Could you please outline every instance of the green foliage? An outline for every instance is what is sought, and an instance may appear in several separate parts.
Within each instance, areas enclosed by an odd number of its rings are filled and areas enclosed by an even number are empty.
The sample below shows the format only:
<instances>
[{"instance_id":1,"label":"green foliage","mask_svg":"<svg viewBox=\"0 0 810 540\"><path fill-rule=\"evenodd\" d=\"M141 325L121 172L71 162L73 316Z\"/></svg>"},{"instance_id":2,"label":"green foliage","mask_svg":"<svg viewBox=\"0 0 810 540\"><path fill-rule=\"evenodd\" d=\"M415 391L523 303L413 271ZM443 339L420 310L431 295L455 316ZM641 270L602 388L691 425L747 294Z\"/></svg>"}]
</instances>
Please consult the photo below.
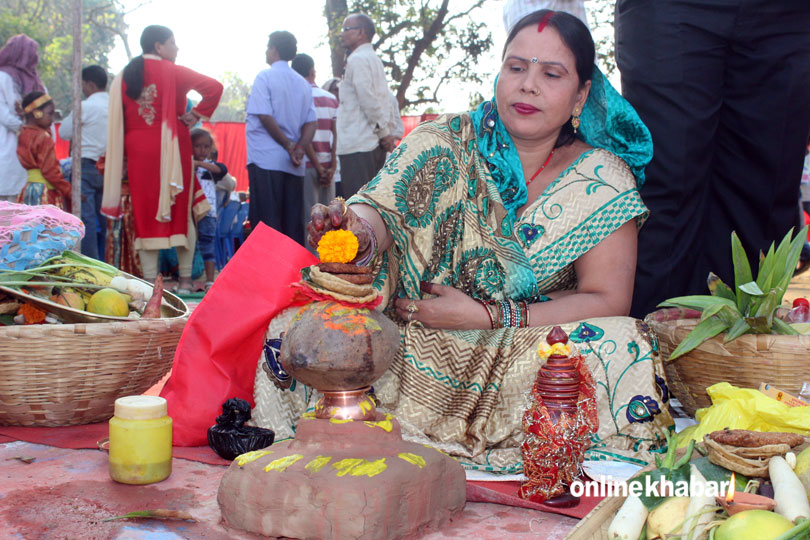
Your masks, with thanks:
<instances>
[{"instance_id":1,"label":"green foliage","mask_svg":"<svg viewBox=\"0 0 810 540\"><path fill-rule=\"evenodd\" d=\"M806 226L792 239L792 228L776 247L773 243L766 254L760 254L760 258L757 279L753 279L751 268L743 247L735 231L731 236L732 257L734 269L735 284L734 291L715 274L710 273L707 280L710 295L696 295L672 298L659 305L666 307L679 307L701 311L701 316L697 325L676 348L669 357L673 359L689 352L706 340L726 331L725 342L731 341L744 334L798 334L794 328L780 319L776 315L798 262L800 252L808 233Z\"/></svg>"},{"instance_id":2,"label":"green foliage","mask_svg":"<svg viewBox=\"0 0 810 540\"><path fill-rule=\"evenodd\" d=\"M491 73L481 73L477 68L477 63L493 44L487 22L476 16L476 11L484 4L484 0L452 3L448 0L427 0L417 3L412 0L353 0L348 7L348 13L365 12L375 21L377 32L372 41L387 71L389 81L395 89L401 108L438 104L438 92L448 80L480 83ZM342 21L340 10L335 10L337 2L327 0L326 12L330 30L330 40L335 58L336 40Z\"/></svg>"},{"instance_id":3,"label":"green foliage","mask_svg":"<svg viewBox=\"0 0 810 540\"><path fill-rule=\"evenodd\" d=\"M0 43L5 43L8 38L16 34L24 33L38 42L40 58L38 71L49 93L54 99L57 108L67 114L72 106L72 16L73 2L69 0L0 0ZM126 30L123 8L117 0L83 0L83 45L84 51L83 66L97 64L108 69L108 54L113 48L116 35L123 36Z\"/></svg>"},{"instance_id":4,"label":"green foliage","mask_svg":"<svg viewBox=\"0 0 810 540\"><path fill-rule=\"evenodd\" d=\"M236 73L230 72L226 72L221 81L224 87L222 97L217 108L211 118L212 122L230 121L235 122L244 122L246 117L245 107L247 99L250 93L251 86L240 78Z\"/></svg>"}]
</instances>

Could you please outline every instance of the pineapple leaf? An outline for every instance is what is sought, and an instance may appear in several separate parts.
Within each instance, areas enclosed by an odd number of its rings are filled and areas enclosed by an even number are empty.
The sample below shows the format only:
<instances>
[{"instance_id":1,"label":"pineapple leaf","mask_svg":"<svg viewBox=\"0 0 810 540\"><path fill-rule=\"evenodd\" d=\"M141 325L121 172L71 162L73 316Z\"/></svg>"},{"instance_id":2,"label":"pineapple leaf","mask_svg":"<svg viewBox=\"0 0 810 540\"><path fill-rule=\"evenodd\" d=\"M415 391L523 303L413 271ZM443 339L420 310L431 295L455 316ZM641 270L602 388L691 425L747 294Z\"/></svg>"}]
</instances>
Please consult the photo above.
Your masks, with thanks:
<instances>
[{"instance_id":1,"label":"pineapple leaf","mask_svg":"<svg viewBox=\"0 0 810 540\"><path fill-rule=\"evenodd\" d=\"M755 281L751 281L740 286L739 288L743 291L752 296L761 296L765 294L760 288Z\"/></svg>"},{"instance_id":2,"label":"pineapple leaf","mask_svg":"<svg viewBox=\"0 0 810 540\"><path fill-rule=\"evenodd\" d=\"M773 288L764 296L757 300L760 300L759 305L754 313L755 317L764 317L766 318L769 331L772 326L776 310L780 307L782 298L784 293L780 288Z\"/></svg>"},{"instance_id":3,"label":"pineapple leaf","mask_svg":"<svg viewBox=\"0 0 810 540\"><path fill-rule=\"evenodd\" d=\"M727 343L736 339L742 335L750 332L751 328L748 324L744 319L740 318L735 324L731 326L725 338L724 337L724 342Z\"/></svg>"},{"instance_id":4,"label":"pineapple leaf","mask_svg":"<svg viewBox=\"0 0 810 540\"><path fill-rule=\"evenodd\" d=\"M742 313L746 313L750 300L750 296L746 292L741 290L740 286L752 282L752 275L749 261L739 238L735 232L732 232L731 239L732 257L734 269L736 296L737 308Z\"/></svg>"},{"instance_id":5,"label":"pineapple leaf","mask_svg":"<svg viewBox=\"0 0 810 540\"><path fill-rule=\"evenodd\" d=\"M679 307L701 311L701 312L717 304L728 306L736 311L737 307L732 300L716 296L706 295L692 295L690 296L685 296L672 298L658 305L661 307Z\"/></svg>"},{"instance_id":6,"label":"pineapple leaf","mask_svg":"<svg viewBox=\"0 0 810 540\"><path fill-rule=\"evenodd\" d=\"M710 272L707 279L707 283L710 293L714 296L728 299L736 303L736 297L734 291L727 285L723 282L721 278L714 273Z\"/></svg>"},{"instance_id":7,"label":"pineapple leaf","mask_svg":"<svg viewBox=\"0 0 810 540\"><path fill-rule=\"evenodd\" d=\"M777 273L774 277L780 279L774 279L773 286L781 289L783 294L787 289L789 283L792 278L797 265L804 242L807 237L808 227L804 227L790 243L786 251L784 261L776 261L782 265L778 267L781 271L781 279ZM778 299L781 303L782 296Z\"/></svg>"},{"instance_id":8,"label":"pineapple leaf","mask_svg":"<svg viewBox=\"0 0 810 540\"><path fill-rule=\"evenodd\" d=\"M713 317L699 323L684 339L675 349L670 356L671 361L691 351L705 341L719 334L729 328L729 325L715 317Z\"/></svg>"},{"instance_id":9,"label":"pineapple leaf","mask_svg":"<svg viewBox=\"0 0 810 540\"><path fill-rule=\"evenodd\" d=\"M745 317L744 319L747 324L751 327L751 333L764 334L771 333L771 329L765 316L755 316L751 317Z\"/></svg>"},{"instance_id":10,"label":"pineapple leaf","mask_svg":"<svg viewBox=\"0 0 810 540\"><path fill-rule=\"evenodd\" d=\"M786 335L799 335L800 333L791 325L780 319L775 318L773 322L773 329L774 333Z\"/></svg>"},{"instance_id":11,"label":"pineapple leaf","mask_svg":"<svg viewBox=\"0 0 810 540\"><path fill-rule=\"evenodd\" d=\"M763 255L761 250L760 253L760 264L757 279L757 283L761 290L767 290L771 288L773 284L773 275L775 259L775 252L774 243L772 243L768 251L767 255Z\"/></svg>"}]
</instances>

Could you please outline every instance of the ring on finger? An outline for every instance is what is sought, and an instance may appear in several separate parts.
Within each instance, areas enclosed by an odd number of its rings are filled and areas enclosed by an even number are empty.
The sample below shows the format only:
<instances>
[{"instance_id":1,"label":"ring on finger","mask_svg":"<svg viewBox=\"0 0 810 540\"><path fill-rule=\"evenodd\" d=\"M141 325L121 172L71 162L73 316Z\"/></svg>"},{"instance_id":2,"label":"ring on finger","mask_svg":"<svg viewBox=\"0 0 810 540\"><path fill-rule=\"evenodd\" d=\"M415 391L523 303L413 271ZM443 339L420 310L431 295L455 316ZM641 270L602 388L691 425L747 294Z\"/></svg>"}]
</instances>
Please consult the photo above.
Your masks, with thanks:
<instances>
[{"instance_id":1,"label":"ring on finger","mask_svg":"<svg viewBox=\"0 0 810 540\"><path fill-rule=\"evenodd\" d=\"M412 314L418 312L418 308L413 300L406 308L408 312Z\"/></svg>"}]
</instances>

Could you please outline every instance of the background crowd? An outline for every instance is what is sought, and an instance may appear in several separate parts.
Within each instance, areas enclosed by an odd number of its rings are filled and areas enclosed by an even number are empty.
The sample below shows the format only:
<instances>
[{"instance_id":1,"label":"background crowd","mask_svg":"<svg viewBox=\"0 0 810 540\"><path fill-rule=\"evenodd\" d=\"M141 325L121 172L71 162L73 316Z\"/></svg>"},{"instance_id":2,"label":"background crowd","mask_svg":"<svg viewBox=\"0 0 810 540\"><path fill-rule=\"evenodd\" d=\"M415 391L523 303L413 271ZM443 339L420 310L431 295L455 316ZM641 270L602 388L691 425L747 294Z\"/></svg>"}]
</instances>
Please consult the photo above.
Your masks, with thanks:
<instances>
[{"instance_id":1,"label":"background crowd","mask_svg":"<svg viewBox=\"0 0 810 540\"><path fill-rule=\"evenodd\" d=\"M655 154L638 189L651 215L640 232L632 315L644 316L666 297L703 292L709 270L731 282L730 232L735 229L752 255L799 223L799 183L810 130L810 106L802 94L810 81L810 8L801 0L739 2L672 0L650 3L618 0L615 14L616 58L622 78L622 91L652 134ZM143 53L126 67L121 82L108 88L107 73L98 65L82 69L81 165L81 216L86 230L81 252L150 279L174 257L182 291L191 289L191 274L204 271L209 286L218 267L214 246L223 208L234 194L227 163L216 162L216 142L210 134L188 131L213 113L223 89L218 82L175 64L178 49L169 28L154 26L144 30L141 41ZM375 21L359 12L345 18L339 40L347 53L343 75L318 85L315 64L288 31L272 32L265 54L269 68L257 75L245 108L250 224L265 223L303 244L311 205L329 202L336 195L349 198L376 176L403 133L397 100L390 90L383 64L373 46ZM52 140L55 105L37 73L37 42L17 34L0 51L0 199L31 204L52 204L69 209L71 185L56 163ZM525 15L543 7L567 11L587 22L582 0L508 0L503 13L507 28ZM72 139L72 113L58 127L62 139ZM112 174L108 170L110 135L117 137ZM203 100L194 106L185 96L195 88ZM806 252L800 267L810 266L810 250ZM195 250L200 268L194 271Z\"/></svg>"}]
</instances>

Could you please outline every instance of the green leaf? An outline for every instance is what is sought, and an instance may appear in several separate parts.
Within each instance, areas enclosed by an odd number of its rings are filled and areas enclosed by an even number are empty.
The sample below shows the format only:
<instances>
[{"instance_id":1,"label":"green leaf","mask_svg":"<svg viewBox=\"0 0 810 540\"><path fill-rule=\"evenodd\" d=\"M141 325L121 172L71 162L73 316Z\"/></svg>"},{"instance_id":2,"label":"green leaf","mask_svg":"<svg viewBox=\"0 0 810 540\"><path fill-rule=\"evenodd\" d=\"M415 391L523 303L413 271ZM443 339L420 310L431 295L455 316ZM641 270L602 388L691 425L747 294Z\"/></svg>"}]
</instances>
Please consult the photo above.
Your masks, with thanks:
<instances>
[{"instance_id":1,"label":"green leaf","mask_svg":"<svg viewBox=\"0 0 810 540\"><path fill-rule=\"evenodd\" d=\"M782 264L781 269L781 279L774 280L774 286L780 288L784 293L787 289L792 278L798 263L802 248L807 237L808 227L804 227L791 242L786 254L783 262L777 261L777 264ZM780 304L783 297L779 297ZM791 233L788 233L787 239Z\"/></svg>"},{"instance_id":2,"label":"green leaf","mask_svg":"<svg viewBox=\"0 0 810 540\"><path fill-rule=\"evenodd\" d=\"M765 294L760 288L755 281L752 281L747 283L740 286L739 288L743 291L750 295L755 296L760 296Z\"/></svg>"},{"instance_id":3,"label":"green leaf","mask_svg":"<svg viewBox=\"0 0 810 540\"><path fill-rule=\"evenodd\" d=\"M729 325L717 318L710 318L698 324L684 339L670 355L670 360L676 359L680 356L689 352L705 341L719 334L729 328Z\"/></svg>"},{"instance_id":4,"label":"green leaf","mask_svg":"<svg viewBox=\"0 0 810 540\"><path fill-rule=\"evenodd\" d=\"M730 481L731 475L730 471L720 466L711 463L707 457L699 457L691 461L691 464L694 464L708 482L714 482L718 485L722 482L726 482ZM735 491L743 491L748 482L748 478L739 473L735 473Z\"/></svg>"},{"instance_id":5,"label":"green leaf","mask_svg":"<svg viewBox=\"0 0 810 540\"><path fill-rule=\"evenodd\" d=\"M736 339L742 335L750 332L751 328L747 322L741 318L731 326L725 338L724 339L724 343L727 343Z\"/></svg>"},{"instance_id":6,"label":"green leaf","mask_svg":"<svg viewBox=\"0 0 810 540\"><path fill-rule=\"evenodd\" d=\"M744 314L750 301L750 295L741 290L741 286L752 281L752 275L749 261L736 232L732 232L731 237L732 258L734 269L736 297L737 297L737 306L740 312Z\"/></svg>"},{"instance_id":7,"label":"green leaf","mask_svg":"<svg viewBox=\"0 0 810 540\"><path fill-rule=\"evenodd\" d=\"M785 292L778 288L773 288L764 296L759 299L757 308L754 314L758 317L766 317L767 321L767 325L769 329L771 328L776 311L781 305L781 300Z\"/></svg>"},{"instance_id":8,"label":"green leaf","mask_svg":"<svg viewBox=\"0 0 810 540\"><path fill-rule=\"evenodd\" d=\"M733 290L723 282L721 278L714 273L710 272L707 279L707 283L710 293L714 296L728 299L736 303L736 296Z\"/></svg>"},{"instance_id":9,"label":"green leaf","mask_svg":"<svg viewBox=\"0 0 810 540\"><path fill-rule=\"evenodd\" d=\"M751 333L762 334L766 334L771 333L771 327L768 323L766 316L753 316L751 317L745 317L744 319L747 324L751 327Z\"/></svg>"},{"instance_id":10,"label":"green leaf","mask_svg":"<svg viewBox=\"0 0 810 540\"><path fill-rule=\"evenodd\" d=\"M792 326L781 319L775 318L773 321L772 329L774 333L785 335L799 335L799 332Z\"/></svg>"},{"instance_id":11,"label":"green leaf","mask_svg":"<svg viewBox=\"0 0 810 540\"><path fill-rule=\"evenodd\" d=\"M679 307L697 310L701 312L715 305L724 305L736 310L736 306L732 300L716 296L706 295L693 295L671 298L659 304L659 307Z\"/></svg>"}]
</instances>

